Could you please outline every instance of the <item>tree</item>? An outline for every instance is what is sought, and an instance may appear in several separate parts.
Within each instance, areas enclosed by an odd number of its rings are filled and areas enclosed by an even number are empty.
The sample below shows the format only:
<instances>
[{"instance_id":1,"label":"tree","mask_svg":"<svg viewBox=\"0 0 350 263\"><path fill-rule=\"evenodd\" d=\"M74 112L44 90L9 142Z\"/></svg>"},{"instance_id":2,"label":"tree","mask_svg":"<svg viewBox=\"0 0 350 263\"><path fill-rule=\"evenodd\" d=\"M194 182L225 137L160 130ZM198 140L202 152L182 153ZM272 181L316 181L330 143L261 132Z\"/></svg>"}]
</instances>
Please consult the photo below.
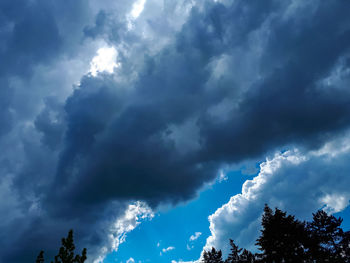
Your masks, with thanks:
<instances>
[{"instance_id":1,"label":"tree","mask_svg":"<svg viewBox=\"0 0 350 263\"><path fill-rule=\"evenodd\" d=\"M221 250L219 250L217 251L213 246L211 251L204 251L203 256L203 263L223 263L222 254Z\"/></svg>"},{"instance_id":2,"label":"tree","mask_svg":"<svg viewBox=\"0 0 350 263\"><path fill-rule=\"evenodd\" d=\"M343 233L343 237L339 245L341 251L341 255L343 255L343 258L344 262L350 262L350 231L348 231Z\"/></svg>"},{"instance_id":3,"label":"tree","mask_svg":"<svg viewBox=\"0 0 350 263\"><path fill-rule=\"evenodd\" d=\"M240 248L236 245L232 239L230 239L230 247L231 245L230 251L231 251L227 258L225 262L228 263L238 263L240 258L240 255L239 255L242 250L242 248Z\"/></svg>"},{"instance_id":4,"label":"tree","mask_svg":"<svg viewBox=\"0 0 350 263\"><path fill-rule=\"evenodd\" d=\"M36 260L36 263L44 263L44 251L40 251L40 252Z\"/></svg>"},{"instance_id":5,"label":"tree","mask_svg":"<svg viewBox=\"0 0 350 263\"><path fill-rule=\"evenodd\" d=\"M307 233L305 229L305 223L299 221L294 218L294 216L288 215L284 212L276 208L274 213L267 205L265 205L264 212L262 219L262 226L261 235L257 240L256 245L260 246L259 250L264 251L260 256L263 262L275 263L282 262L303 262L307 259L307 255L304 249L307 242Z\"/></svg>"},{"instance_id":6,"label":"tree","mask_svg":"<svg viewBox=\"0 0 350 263\"><path fill-rule=\"evenodd\" d=\"M252 263L256 262L255 257L249 250L245 249L243 249L243 251L239 257L239 261L237 262L242 263Z\"/></svg>"},{"instance_id":7,"label":"tree","mask_svg":"<svg viewBox=\"0 0 350 263\"><path fill-rule=\"evenodd\" d=\"M62 246L60 247L58 255L56 256L55 257L54 261L51 261L51 263L84 263L87 258L86 255L86 248L84 248L81 255L75 255L74 250L75 252L75 247L73 237L73 230L70 230L68 234L67 238L62 238ZM38 256L36 262L37 263L44 263L44 253L45 252L41 251Z\"/></svg>"},{"instance_id":8,"label":"tree","mask_svg":"<svg viewBox=\"0 0 350 263\"><path fill-rule=\"evenodd\" d=\"M341 252L346 250L346 238L344 239L346 236L340 226L342 222L342 218L337 218L332 215L328 215L327 213L320 209L317 213L313 214L313 221L307 224L307 230L308 230L311 242L310 243L310 251L311 257L317 261L336 262L345 262L344 259L345 255Z\"/></svg>"},{"instance_id":9,"label":"tree","mask_svg":"<svg viewBox=\"0 0 350 263\"><path fill-rule=\"evenodd\" d=\"M267 263L321 263L325 262L334 263L350 263L350 231L344 232L341 227L342 219L334 217L321 210L314 214L312 222L302 222L298 220L277 208L274 211L265 204L264 212L262 218L262 227L261 234L256 243L259 247L262 253L258 254L253 254L248 250L240 248L230 238L231 251L224 263L252 263L256 262ZM213 263L222 262L222 253L214 248L210 251L205 251L203 255L203 263Z\"/></svg>"}]
</instances>

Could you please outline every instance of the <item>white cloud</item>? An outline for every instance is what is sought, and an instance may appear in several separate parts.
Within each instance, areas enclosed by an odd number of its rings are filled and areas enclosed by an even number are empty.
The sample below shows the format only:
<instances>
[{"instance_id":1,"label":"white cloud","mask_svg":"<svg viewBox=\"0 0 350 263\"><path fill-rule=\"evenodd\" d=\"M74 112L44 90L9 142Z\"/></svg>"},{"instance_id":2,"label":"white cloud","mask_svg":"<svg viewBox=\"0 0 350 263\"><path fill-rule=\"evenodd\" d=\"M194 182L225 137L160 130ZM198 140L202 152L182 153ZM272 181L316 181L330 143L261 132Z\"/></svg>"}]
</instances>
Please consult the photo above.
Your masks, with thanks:
<instances>
[{"instance_id":1,"label":"white cloud","mask_svg":"<svg viewBox=\"0 0 350 263\"><path fill-rule=\"evenodd\" d=\"M128 25L128 30L130 30L134 29L134 23L135 21L141 14L143 12L146 1L147 0L136 0L133 5L132 8L131 12L126 16L128 22L127 27Z\"/></svg>"},{"instance_id":2,"label":"white cloud","mask_svg":"<svg viewBox=\"0 0 350 263\"><path fill-rule=\"evenodd\" d=\"M350 160L349 137L335 139L328 143L320 150L302 153L296 149L282 153L278 153L272 158L260 164L260 172L254 179L248 180L243 184L241 193L231 197L228 203L219 208L209 217L211 234L207 239L204 249L208 250L213 246L223 250L224 254L228 253L229 247L228 241L231 237L239 246L255 250L254 242L259 234L260 220L264 204L268 204L272 207L278 207L304 220L309 220L312 213L321 208L332 213L341 211L349 205L350 193L347 187L350 183Z\"/></svg>"},{"instance_id":3,"label":"white cloud","mask_svg":"<svg viewBox=\"0 0 350 263\"><path fill-rule=\"evenodd\" d=\"M97 51L97 55L91 60L89 73L93 76L97 76L98 73L104 72L113 73L114 69L120 65L116 63L118 53L114 46L110 47L106 46L106 47L99 48Z\"/></svg>"},{"instance_id":4,"label":"white cloud","mask_svg":"<svg viewBox=\"0 0 350 263\"><path fill-rule=\"evenodd\" d=\"M130 13L130 16L134 19L138 18L143 11L144 10L144 6L146 2L146 0L138 0L133 4L132 9Z\"/></svg>"},{"instance_id":5,"label":"white cloud","mask_svg":"<svg viewBox=\"0 0 350 263\"><path fill-rule=\"evenodd\" d=\"M114 242L113 246L113 250L117 250L119 245L125 241L126 234L136 228L141 222L141 220L150 219L154 218L154 213L148 205L143 202L138 201L136 203L129 205L127 210L125 212L124 216L118 219L112 229L113 234L112 235Z\"/></svg>"},{"instance_id":6,"label":"white cloud","mask_svg":"<svg viewBox=\"0 0 350 263\"><path fill-rule=\"evenodd\" d=\"M163 247L162 252L165 253L167 252L175 249L176 248L172 246L168 246L170 247L164 248Z\"/></svg>"},{"instance_id":7,"label":"white cloud","mask_svg":"<svg viewBox=\"0 0 350 263\"><path fill-rule=\"evenodd\" d=\"M173 260L172 259L171 263L199 263L199 261L198 260L192 261L183 261L180 259L179 261Z\"/></svg>"},{"instance_id":8,"label":"white cloud","mask_svg":"<svg viewBox=\"0 0 350 263\"><path fill-rule=\"evenodd\" d=\"M201 232L195 232L194 234L190 236L189 241L192 242L198 239L202 234ZM186 248L188 249L186 250L190 250L194 248L194 245L190 244L187 244Z\"/></svg>"},{"instance_id":9,"label":"white cloud","mask_svg":"<svg viewBox=\"0 0 350 263\"><path fill-rule=\"evenodd\" d=\"M195 234L191 235L189 239L191 241L193 241L199 238L202 234L201 232L195 232Z\"/></svg>"},{"instance_id":10,"label":"white cloud","mask_svg":"<svg viewBox=\"0 0 350 263\"><path fill-rule=\"evenodd\" d=\"M94 261L95 263L102 262L106 254L111 251L117 251L120 244L124 243L128 233L136 228L143 220L151 219L155 216L152 210L145 202L138 201L129 205L123 215L117 219L115 223L110 227L110 233L108 237L109 241L109 247L102 247L100 255L98 259Z\"/></svg>"},{"instance_id":11,"label":"white cloud","mask_svg":"<svg viewBox=\"0 0 350 263\"><path fill-rule=\"evenodd\" d=\"M219 182L222 182L227 180L228 178L224 171L222 170L220 170L219 173Z\"/></svg>"},{"instance_id":12,"label":"white cloud","mask_svg":"<svg viewBox=\"0 0 350 263\"><path fill-rule=\"evenodd\" d=\"M336 193L332 194L327 194L319 200L323 203L325 204L324 210L329 213L334 213L342 211L343 209L349 205L350 194L339 194Z\"/></svg>"},{"instance_id":13,"label":"white cloud","mask_svg":"<svg viewBox=\"0 0 350 263\"><path fill-rule=\"evenodd\" d=\"M191 247L188 243L186 246L186 249L190 251L190 250L194 248L193 244Z\"/></svg>"}]
</instances>

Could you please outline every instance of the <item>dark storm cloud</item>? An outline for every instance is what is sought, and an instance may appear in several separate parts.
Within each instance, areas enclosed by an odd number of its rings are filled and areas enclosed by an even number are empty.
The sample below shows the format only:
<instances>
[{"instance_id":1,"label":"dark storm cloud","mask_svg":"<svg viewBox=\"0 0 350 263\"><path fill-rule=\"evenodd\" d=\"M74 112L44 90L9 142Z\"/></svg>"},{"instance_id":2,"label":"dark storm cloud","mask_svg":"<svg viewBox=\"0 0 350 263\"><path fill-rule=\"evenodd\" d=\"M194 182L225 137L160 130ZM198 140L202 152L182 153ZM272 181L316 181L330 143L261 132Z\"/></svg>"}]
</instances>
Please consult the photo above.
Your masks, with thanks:
<instances>
[{"instance_id":1,"label":"dark storm cloud","mask_svg":"<svg viewBox=\"0 0 350 263\"><path fill-rule=\"evenodd\" d=\"M68 3L70 11L63 12L65 5L42 1L1 1L0 57L3 62L0 67L2 91L5 97L0 116L3 127L0 133L10 132L12 123L11 98L20 94L12 94L8 80L12 77L29 79L33 68L38 65L49 65L65 56L71 56L83 43L101 38L117 47L123 46L118 55L122 65L114 74L85 75L64 104L51 96L43 97L44 105L40 113L19 129L20 142L10 134L5 139L10 142L18 142L14 146L6 145L9 156L21 157L19 164L8 164L6 179L11 177L11 183L6 185L13 195L13 218L1 235L8 238L18 224L22 226L7 244L0 243L5 248L0 254L0 261L21 262L28 261L39 249L44 248L52 254L57 245L53 240L73 226L91 251L105 244L104 232L124 207L124 202L132 200L145 200L153 207L163 203L174 203L194 197L200 187L214 179L221 165L261 155L277 148L292 144L307 148L316 148L348 126L350 115L350 93L346 90L349 83L348 68L348 49L350 42L350 19L347 13L350 3L346 1L313 2L236 1L232 4L202 1L195 6L180 31L167 42L160 51L152 48L158 39L143 43L141 37L128 31L125 18L114 22L110 10L97 12L95 19L81 2ZM183 136L191 136L191 144L184 142ZM28 249L19 256L18 249L23 247ZM157 22L149 18L146 25L153 25Z\"/></svg>"},{"instance_id":2,"label":"dark storm cloud","mask_svg":"<svg viewBox=\"0 0 350 263\"><path fill-rule=\"evenodd\" d=\"M73 38L82 39L82 27L79 34L68 38L68 34L63 30L62 25L71 21L74 25L69 28L71 34L87 10L83 9L71 8L81 6L82 1L67 1L63 2L41 1L4 0L0 2L0 118L1 125L0 132L0 143L1 147L0 160L0 188L2 201L0 202L1 240L0 262L26 262L34 260L39 248L47 244L48 248L57 248L57 242L68 229L66 224L58 222L41 210L40 199L48 194L47 189L54 173L58 155L51 150L57 150L64 130L61 119L62 108L55 98L45 98L45 92L41 93L42 89L50 90L55 83L45 82L45 78L49 78L50 72L43 70L55 64L62 55L69 55L79 44L67 45ZM47 100L46 107L40 115L31 120L30 117L36 114L37 109L26 108L29 104L37 106L41 104L43 100ZM41 83L33 81L34 71L43 81ZM74 12L70 21L67 14L68 7L70 12ZM45 83L46 87L36 87L41 84ZM57 82L52 77L50 82ZM43 134L42 144L39 140ZM74 222L69 225L74 226Z\"/></svg>"},{"instance_id":3,"label":"dark storm cloud","mask_svg":"<svg viewBox=\"0 0 350 263\"><path fill-rule=\"evenodd\" d=\"M216 125L213 119L204 118L202 126L203 136L206 140L205 147L207 158L211 159L218 154L219 159L234 159L246 157L265 151L274 146L297 142L305 146L317 147L336 130L346 127L349 122L349 102L350 98L345 85L339 89L324 86L318 82L329 75L334 66L349 55L350 37L349 19L344 8L350 4L342 1L329 3L321 2L313 14L314 19L307 18L304 9L297 17L281 20L272 18L264 51L260 63L261 70L264 74L241 99L237 110L232 111L229 119L225 124ZM330 7L334 12L328 13ZM338 23L333 23L335 18Z\"/></svg>"},{"instance_id":4,"label":"dark storm cloud","mask_svg":"<svg viewBox=\"0 0 350 263\"><path fill-rule=\"evenodd\" d=\"M95 38L100 35L104 31L107 21L107 16L106 12L102 10L97 15L95 21L95 25L93 26L86 26L84 29L84 35L87 37Z\"/></svg>"},{"instance_id":5,"label":"dark storm cloud","mask_svg":"<svg viewBox=\"0 0 350 263\"><path fill-rule=\"evenodd\" d=\"M41 62L46 62L54 58L53 53L59 51L62 41L52 11L44 1L39 2L17 1L8 1L4 0L1 4L0 8L3 14L4 20L1 25L5 28L6 36L2 41L4 48L0 54L1 60L6 63L1 63L0 71L2 74L6 72L22 75L30 73L32 65Z\"/></svg>"},{"instance_id":6,"label":"dark storm cloud","mask_svg":"<svg viewBox=\"0 0 350 263\"><path fill-rule=\"evenodd\" d=\"M63 106L52 97L48 97L45 102L45 107L42 111L37 117L35 121L35 126L38 131L42 132L43 136L42 137L42 143L48 147L52 150L56 150L62 141L63 136L65 129L64 117L64 113L62 107Z\"/></svg>"},{"instance_id":7,"label":"dark storm cloud","mask_svg":"<svg viewBox=\"0 0 350 263\"><path fill-rule=\"evenodd\" d=\"M173 44L157 55L147 60L131 95L124 99L122 94L115 94L115 99L110 93L118 89L118 85L98 83L94 80L86 79L67 102L68 130L66 134L66 148L61 158L57 175L57 182L76 181L66 187L67 197L78 202L100 202L116 198L134 198L146 200L154 204L164 201L187 199L205 182L216 176L215 169L223 162L233 162L261 154L279 146L294 143L307 147L317 147L339 129L347 127L350 119L349 95L342 89L335 90L322 86L319 81L328 75L339 60L347 54L350 38L350 21L343 3L321 3L313 13L315 19L304 19L306 9L288 18L283 16L286 6L274 4L268 5L240 2L228 7L220 4L206 3L203 12L194 8L187 22ZM235 52L236 45L249 53L256 43L248 43L248 39L266 22L268 29L266 39L258 39L264 51L259 62L261 78L256 81L238 97L231 89L240 89L234 83L208 88L206 84L212 74L210 64L220 56L227 55L239 57ZM182 155L175 149L173 140L168 137L170 125L180 125L190 118L198 118L197 124L199 128L199 149L187 155ZM230 100L237 106L230 111L226 120L219 122L208 113L208 108L220 103L223 99ZM87 87L91 81L96 90L92 94ZM61 195L60 183L56 183L57 192ZM231 73L234 77L236 72L222 72L223 76ZM73 177L71 170L77 171ZM339 22L331 23L335 18Z\"/></svg>"},{"instance_id":8,"label":"dark storm cloud","mask_svg":"<svg viewBox=\"0 0 350 263\"><path fill-rule=\"evenodd\" d=\"M0 62L1 111L0 115L1 121L0 136L10 131L13 121L13 112L11 113L14 92L10 82L11 78L15 76L28 77L32 69L33 64L38 64L50 61L53 53L59 51L61 40L55 23L49 9L44 6L35 3L29 4L28 1L9 1L5 0L0 3Z\"/></svg>"}]
</instances>

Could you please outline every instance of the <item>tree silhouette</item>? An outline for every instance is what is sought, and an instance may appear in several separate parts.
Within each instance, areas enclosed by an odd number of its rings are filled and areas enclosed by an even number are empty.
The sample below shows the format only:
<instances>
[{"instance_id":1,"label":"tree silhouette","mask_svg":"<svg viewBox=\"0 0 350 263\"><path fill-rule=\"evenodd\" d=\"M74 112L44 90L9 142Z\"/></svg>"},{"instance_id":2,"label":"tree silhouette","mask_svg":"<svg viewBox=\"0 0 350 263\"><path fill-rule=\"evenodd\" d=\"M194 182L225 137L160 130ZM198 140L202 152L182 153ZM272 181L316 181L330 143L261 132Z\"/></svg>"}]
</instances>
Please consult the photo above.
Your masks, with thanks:
<instances>
[{"instance_id":1,"label":"tree silhouette","mask_svg":"<svg viewBox=\"0 0 350 263\"><path fill-rule=\"evenodd\" d=\"M84 248L81 255L75 255L74 251L75 247L73 237L73 230L70 230L68 234L67 238L62 238L62 245L59 250L59 252L57 256L55 256L54 261L51 261L51 263L84 263L87 258L86 255L86 248ZM44 263L44 253L45 252L41 251L38 256L36 260L36 263Z\"/></svg>"},{"instance_id":2,"label":"tree silhouette","mask_svg":"<svg viewBox=\"0 0 350 263\"><path fill-rule=\"evenodd\" d=\"M262 219L262 226L261 235L257 240L256 245L260 246L259 250L264 251L260 256L263 262L303 262L307 259L307 255L304 249L307 242L307 233L305 230L305 223L299 221L294 218L294 216L288 215L284 212L276 208L274 213L267 205L265 205L264 212Z\"/></svg>"},{"instance_id":3,"label":"tree silhouette","mask_svg":"<svg viewBox=\"0 0 350 263\"><path fill-rule=\"evenodd\" d=\"M203 251L203 263L283 263L291 262L294 263L350 263L350 231L344 232L341 227L342 219L334 217L321 210L317 211L313 216L313 221L305 223L298 220L277 208L273 211L268 205L265 205L261 223L262 227L261 234L256 243L262 253L254 254L248 250L240 248L230 238L230 252L226 260L223 261L221 250L216 250L213 246L210 251ZM70 230L67 237L62 239L62 245L59 250L58 254L51 263L84 263L86 259L86 249L84 248L81 255L75 255L75 246L73 240L73 231ZM36 263L44 263L44 253L42 250L36 259Z\"/></svg>"},{"instance_id":4,"label":"tree silhouette","mask_svg":"<svg viewBox=\"0 0 350 263\"><path fill-rule=\"evenodd\" d=\"M219 250L217 251L213 246L211 251L204 251L203 256L203 261L201 262L208 263L223 263L222 254L221 250Z\"/></svg>"},{"instance_id":5,"label":"tree silhouette","mask_svg":"<svg viewBox=\"0 0 350 263\"><path fill-rule=\"evenodd\" d=\"M44 263L44 251L40 251L39 255L37 256L36 263Z\"/></svg>"},{"instance_id":6,"label":"tree silhouette","mask_svg":"<svg viewBox=\"0 0 350 263\"><path fill-rule=\"evenodd\" d=\"M309 233L311 241L310 246L310 251L311 257L317 261L340 262L345 262L344 259L345 255L342 252L346 249L344 245L346 242L345 235L343 231L340 227L342 220L341 218L336 219L333 215L329 215L325 212L320 209L317 213L313 214L313 221L307 224L307 229Z\"/></svg>"},{"instance_id":7,"label":"tree silhouette","mask_svg":"<svg viewBox=\"0 0 350 263\"><path fill-rule=\"evenodd\" d=\"M250 252L249 250L245 249L243 249L243 251L240 256L239 259L238 263L252 263L256 262L255 255Z\"/></svg>"},{"instance_id":8,"label":"tree silhouette","mask_svg":"<svg viewBox=\"0 0 350 263\"><path fill-rule=\"evenodd\" d=\"M240 253L242 250L242 248L240 248L236 245L232 239L230 239L230 244L231 248L230 249L231 251L229 255L228 256L227 260L224 262L229 263L238 263L240 259Z\"/></svg>"},{"instance_id":9,"label":"tree silhouette","mask_svg":"<svg viewBox=\"0 0 350 263\"><path fill-rule=\"evenodd\" d=\"M340 252L343 257L344 262L350 262L350 231L348 231L343 233L343 237L339 245L341 252Z\"/></svg>"},{"instance_id":10,"label":"tree silhouette","mask_svg":"<svg viewBox=\"0 0 350 263\"><path fill-rule=\"evenodd\" d=\"M333 263L350 263L350 231L344 232L341 227L342 219L334 217L321 210L317 211L313 216L313 221L305 223L298 220L277 208L273 211L268 205L265 205L262 220L262 227L261 234L256 243L259 247L262 253L258 254L253 254L248 250L240 248L230 238L230 243L231 249L225 263L253 263L257 262L266 263L284 263L288 262L297 263L322 263L326 262ZM203 263L213 263L222 262L222 254L220 250L216 251L214 247L212 250L203 252Z\"/></svg>"}]
</instances>

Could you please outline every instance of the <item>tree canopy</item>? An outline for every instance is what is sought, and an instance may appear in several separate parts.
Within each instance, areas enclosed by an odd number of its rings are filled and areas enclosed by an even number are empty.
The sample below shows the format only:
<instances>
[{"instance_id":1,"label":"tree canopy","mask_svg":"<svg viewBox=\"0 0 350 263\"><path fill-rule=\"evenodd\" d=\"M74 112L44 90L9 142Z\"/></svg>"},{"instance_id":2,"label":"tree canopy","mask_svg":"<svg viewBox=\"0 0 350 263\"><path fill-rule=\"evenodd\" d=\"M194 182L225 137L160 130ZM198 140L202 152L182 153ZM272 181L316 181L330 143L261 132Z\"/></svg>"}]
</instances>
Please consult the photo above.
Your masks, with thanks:
<instances>
[{"instance_id":1,"label":"tree canopy","mask_svg":"<svg viewBox=\"0 0 350 263\"><path fill-rule=\"evenodd\" d=\"M341 227L342 219L328 214L322 210L317 211L310 222L300 221L293 216L277 208L273 211L268 205L265 205L261 224L261 232L256 244L261 253L253 253L246 249L240 248L230 238L230 252L227 258L223 260L222 251L212 247L211 250L203 252L202 263L284 263L288 262L295 263L321 263L325 262L336 263L350 263L350 231L344 231ZM51 263L83 263L87 260L85 247L80 254L75 254L75 247L73 237L73 230L69 230L67 238L62 238L62 245ZM36 263L44 263L44 251L40 251L39 255L37 256Z\"/></svg>"},{"instance_id":2,"label":"tree canopy","mask_svg":"<svg viewBox=\"0 0 350 263\"><path fill-rule=\"evenodd\" d=\"M87 258L86 253L87 253L86 248L84 248L81 255L77 254L76 256L75 253L75 247L73 237L73 230L70 230L68 234L67 238L62 238L62 242L61 240L62 245L59 250L58 254L55 256L54 261L51 261L51 263L84 263ZM44 263L44 251L40 251L40 252L36 260L36 263Z\"/></svg>"},{"instance_id":3,"label":"tree canopy","mask_svg":"<svg viewBox=\"0 0 350 263\"><path fill-rule=\"evenodd\" d=\"M261 225L261 233L256 243L261 253L252 253L248 250L240 248L230 238L230 243L231 249L225 263L251 263L255 262L268 263L296 262L307 263L329 262L336 263L350 263L350 231L344 232L341 227L342 219L329 215L325 211L320 210L313 214L313 219L309 222L303 222L277 208L273 211L268 205L265 205ZM212 250L203 252L203 263L218 263L223 262L222 257L222 252L212 248Z\"/></svg>"}]
</instances>

